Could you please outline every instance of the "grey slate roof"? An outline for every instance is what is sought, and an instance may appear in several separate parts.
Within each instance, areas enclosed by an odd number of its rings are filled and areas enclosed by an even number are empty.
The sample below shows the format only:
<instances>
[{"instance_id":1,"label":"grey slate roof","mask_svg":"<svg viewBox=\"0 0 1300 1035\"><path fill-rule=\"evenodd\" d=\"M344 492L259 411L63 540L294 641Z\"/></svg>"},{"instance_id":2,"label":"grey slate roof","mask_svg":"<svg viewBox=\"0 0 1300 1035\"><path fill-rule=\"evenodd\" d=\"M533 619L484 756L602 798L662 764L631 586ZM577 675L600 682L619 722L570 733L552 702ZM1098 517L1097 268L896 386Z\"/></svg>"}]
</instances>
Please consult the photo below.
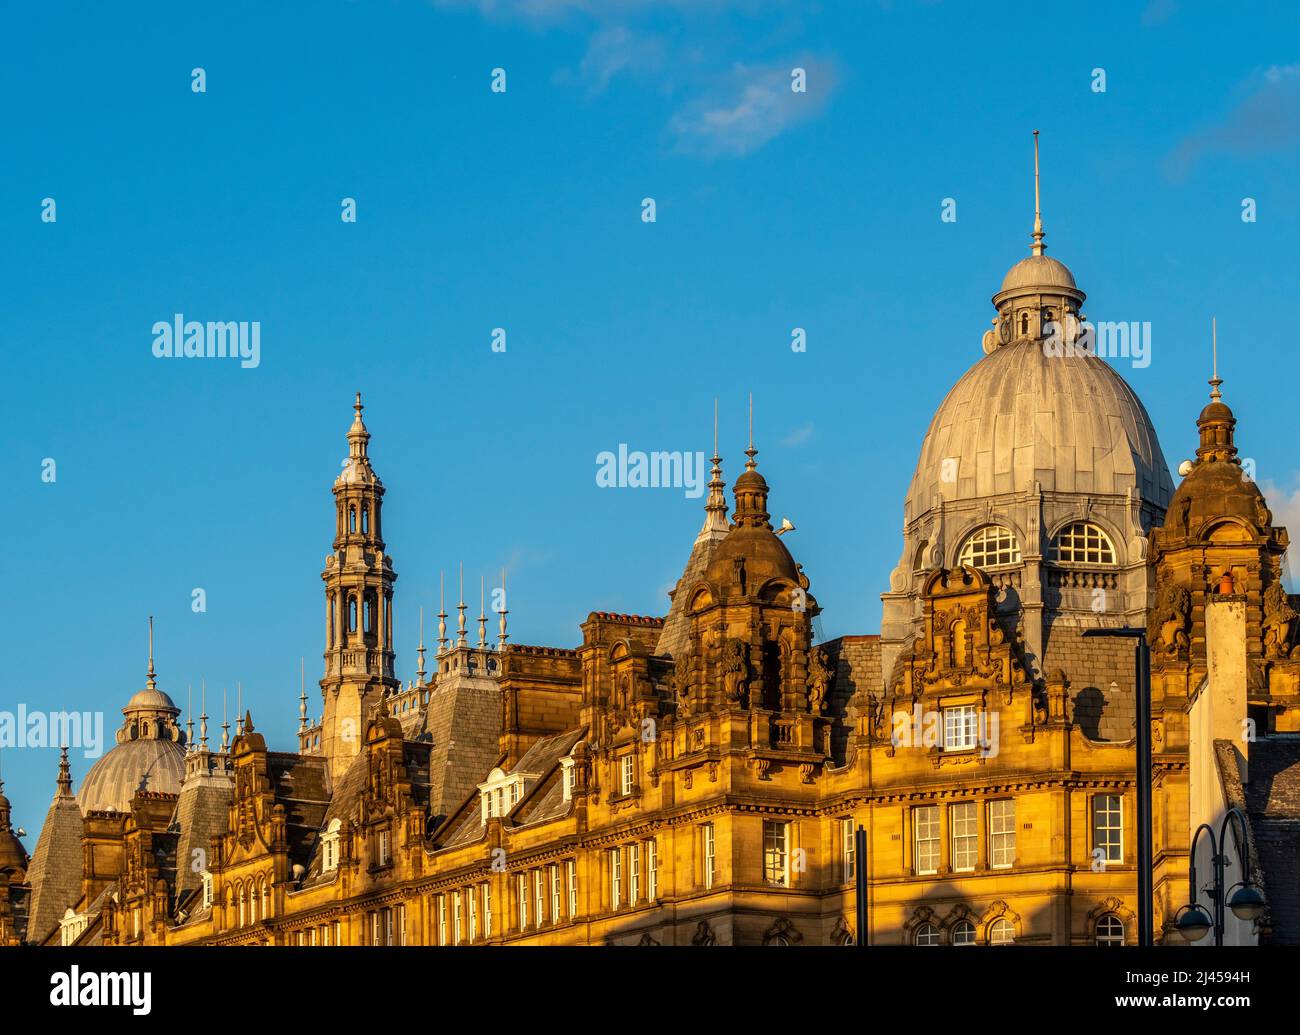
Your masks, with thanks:
<instances>
[{"instance_id":1,"label":"grey slate roof","mask_svg":"<svg viewBox=\"0 0 1300 1035\"><path fill-rule=\"evenodd\" d=\"M27 878L32 888L26 939L39 944L56 928L65 911L81 897L83 856L82 843L84 820L75 796L56 794L52 801L28 870Z\"/></svg>"},{"instance_id":2,"label":"grey slate roof","mask_svg":"<svg viewBox=\"0 0 1300 1035\"><path fill-rule=\"evenodd\" d=\"M1245 807L1249 816L1270 918L1273 944L1300 945L1300 736L1273 736L1261 738L1249 746L1248 781L1244 789ZM1216 742L1216 750L1224 742Z\"/></svg>"}]
</instances>

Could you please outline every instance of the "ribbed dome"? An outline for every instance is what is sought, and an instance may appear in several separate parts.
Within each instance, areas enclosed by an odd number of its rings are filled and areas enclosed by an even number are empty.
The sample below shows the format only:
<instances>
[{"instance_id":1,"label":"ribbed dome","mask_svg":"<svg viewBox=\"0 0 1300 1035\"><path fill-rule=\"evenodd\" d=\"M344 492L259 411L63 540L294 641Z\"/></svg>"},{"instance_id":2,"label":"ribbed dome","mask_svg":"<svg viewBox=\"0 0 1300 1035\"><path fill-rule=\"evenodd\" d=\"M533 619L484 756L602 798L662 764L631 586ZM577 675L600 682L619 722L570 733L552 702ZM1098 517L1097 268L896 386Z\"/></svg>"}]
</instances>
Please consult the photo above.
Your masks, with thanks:
<instances>
[{"instance_id":1,"label":"ribbed dome","mask_svg":"<svg viewBox=\"0 0 1300 1035\"><path fill-rule=\"evenodd\" d=\"M141 739L120 743L96 761L89 771L76 797L83 813L98 810L129 811L130 800L137 790L179 794L184 777L185 748L175 740Z\"/></svg>"},{"instance_id":2,"label":"ribbed dome","mask_svg":"<svg viewBox=\"0 0 1300 1035\"><path fill-rule=\"evenodd\" d=\"M1042 341L1024 340L993 350L967 371L943 400L927 432L906 504L907 521L936 505L941 494L946 501L981 499L1002 493L1027 491L1036 480L1044 491L1122 494L1131 487L1162 508L1167 506L1174 487L1149 416L1134 392L1108 363L1094 356L1052 357L1045 354Z\"/></svg>"},{"instance_id":3,"label":"ribbed dome","mask_svg":"<svg viewBox=\"0 0 1300 1035\"><path fill-rule=\"evenodd\" d=\"M1063 289L1070 292L1077 292L1077 285L1071 272L1061 261L1046 255L1030 255L1014 264L1004 278L999 294L1009 291L1030 288Z\"/></svg>"}]
</instances>

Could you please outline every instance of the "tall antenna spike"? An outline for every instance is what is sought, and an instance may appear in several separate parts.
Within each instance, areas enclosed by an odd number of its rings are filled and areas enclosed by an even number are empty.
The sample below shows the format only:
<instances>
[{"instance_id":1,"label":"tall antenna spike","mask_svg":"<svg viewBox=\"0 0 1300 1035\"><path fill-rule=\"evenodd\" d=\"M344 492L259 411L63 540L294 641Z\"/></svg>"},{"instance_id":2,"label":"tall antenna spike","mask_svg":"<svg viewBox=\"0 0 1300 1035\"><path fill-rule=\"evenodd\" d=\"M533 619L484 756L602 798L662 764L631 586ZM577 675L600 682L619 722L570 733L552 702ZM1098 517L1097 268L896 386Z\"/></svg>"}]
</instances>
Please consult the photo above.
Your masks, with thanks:
<instances>
[{"instance_id":1,"label":"tall antenna spike","mask_svg":"<svg viewBox=\"0 0 1300 1035\"><path fill-rule=\"evenodd\" d=\"M151 615L148 620L148 632L149 645L147 679L147 687L150 689L156 689L156 677L154 665L153 616Z\"/></svg>"},{"instance_id":2,"label":"tall antenna spike","mask_svg":"<svg viewBox=\"0 0 1300 1035\"><path fill-rule=\"evenodd\" d=\"M752 471L757 467L755 457L758 451L754 448L753 425L753 397L752 392L749 395L749 445L747 450L745 451L748 459L745 465L747 471Z\"/></svg>"},{"instance_id":3,"label":"tall antenna spike","mask_svg":"<svg viewBox=\"0 0 1300 1035\"><path fill-rule=\"evenodd\" d=\"M499 624L498 651L505 652L507 636L507 623L506 616L508 612L506 598L506 569L503 568L501 574L502 584L501 588L502 592L501 605L499 613Z\"/></svg>"}]
</instances>

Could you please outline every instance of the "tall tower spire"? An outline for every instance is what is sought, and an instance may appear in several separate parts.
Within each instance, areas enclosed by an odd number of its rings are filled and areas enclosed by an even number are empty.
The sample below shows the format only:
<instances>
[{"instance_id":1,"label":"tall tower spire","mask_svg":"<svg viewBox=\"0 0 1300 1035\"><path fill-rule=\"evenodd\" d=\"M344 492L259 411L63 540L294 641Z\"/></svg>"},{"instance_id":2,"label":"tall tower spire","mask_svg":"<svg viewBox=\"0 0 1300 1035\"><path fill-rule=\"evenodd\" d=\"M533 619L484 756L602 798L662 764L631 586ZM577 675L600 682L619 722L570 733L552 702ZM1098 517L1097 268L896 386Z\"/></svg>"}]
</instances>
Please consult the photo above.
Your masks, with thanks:
<instances>
[{"instance_id":1,"label":"tall tower spire","mask_svg":"<svg viewBox=\"0 0 1300 1035\"><path fill-rule=\"evenodd\" d=\"M1030 251L1034 255L1043 255L1045 251L1043 240L1045 236L1041 214L1039 152L1038 142L1039 132L1036 128L1033 132L1034 142L1034 174L1035 210L1034 229L1032 234L1033 244Z\"/></svg>"},{"instance_id":2,"label":"tall tower spire","mask_svg":"<svg viewBox=\"0 0 1300 1035\"><path fill-rule=\"evenodd\" d=\"M708 485L709 492L705 508L706 516L697 541L724 536L728 530L726 490L718 447L718 402L715 396L714 403L713 442L713 454L711 460L711 476Z\"/></svg>"},{"instance_id":3,"label":"tall tower spire","mask_svg":"<svg viewBox=\"0 0 1300 1035\"><path fill-rule=\"evenodd\" d=\"M187 731L186 738L186 747L187 753L194 750L195 746L193 734L194 722L192 707L192 682L187 686L187 703L186 716L187 714L186 727Z\"/></svg>"},{"instance_id":4,"label":"tall tower spire","mask_svg":"<svg viewBox=\"0 0 1300 1035\"><path fill-rule=\"evenodd\" d=\"M757 466L755 458L758 452L754 447L753 424L753 398L752 391L749 395L748 440L748 447L745 452L748 459L745 465L746 472L755 470Z\"/></svg>"},{"instance_id":5,"label":"tall tower spire","mask_svg":"<svg viewBox=\"0 0 1300 1035\"><path fill-rule=\"evenodd\" d=\"M207 722L208 716L206 712L206 690L205 679L201 679L201 703L200 726L200 743L202 752L207 752L208 748L208 735Z\"/></svg>"},{"instance_id":6,"label":"tall tower spire","mask_svg":"<svg viewBox=\"0 0 1300 1035\"><path fill-rule=\"evenodd\" d=\"M322 574L326 596L325 671L321 683L324 705L321 721L321 750L328 760L332 775L338 780L359 750L370 711L385 694L401 686L394 673L392 594L396 576L382 536L382 509L385 487L371 465L368 448L371 436L364 422L362 398L358 391L353 407L355 417L347 433L348 455L332 487L336 514L336 534Z\"/></svg>"}]
</instances>

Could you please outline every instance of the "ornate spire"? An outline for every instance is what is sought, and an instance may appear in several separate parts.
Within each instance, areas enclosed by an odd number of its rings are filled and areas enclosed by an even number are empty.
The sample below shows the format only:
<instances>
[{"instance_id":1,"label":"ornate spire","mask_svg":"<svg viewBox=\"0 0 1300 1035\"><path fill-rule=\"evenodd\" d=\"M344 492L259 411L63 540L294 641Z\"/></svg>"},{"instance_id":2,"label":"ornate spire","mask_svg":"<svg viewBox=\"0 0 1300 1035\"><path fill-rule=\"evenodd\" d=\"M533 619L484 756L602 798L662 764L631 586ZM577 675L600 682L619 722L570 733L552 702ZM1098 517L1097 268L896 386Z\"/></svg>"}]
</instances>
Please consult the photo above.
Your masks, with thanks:
<instances>
[{"instance_id":1,"label":"ornate spire","mask_svg":"<svg viewBox=\"0 0 1300 1035\"><path fill-rule=\"evenodd\" d=\"M423 609L421 605L419 609L419 641L417 649L418 665L416 675L416 686L423 686L425 682L425 659L426 649L423 640Z\"/></svg>"},{"instance_id":2,"label":"ornate spire","mask_svg":"<svg viewBox=\"0 0 1300 1035\"><path fill-rule=\"evenodd\" d=\"M1036 128L1033 132L1034 142L1034 175L1035 197L1035 210L1034 229L1032 234L1033 244L1031 248L1031 255L1043 255L1045 251L1043 240L1045 236L1041 214L1040 190L1039 155L1038 142L1039 132Z\"/></svg>"},{"instance_id":3,"label":"ornate spire","mask_svg":"<svg viewBox=\"0 0 1300 1035\"><path fill-rule=\"evenodd\" d=\"M70 767L67 746L62 746L57 783L57 793L59 797L70 797L72 793Z\"/></svg>"},{"instance_id":4,"label":"ornate spire","mask_svg":"<svg viewBox=\"0 0 1300 1035\"><path fill-rule=\"evenodd\" d=\"M501 574L502 582L502 591L501 608L499 612L499 625L498 650L503 653L506 649L507 633L507 621L506 616L508 612L506 604L506 571L504 567Z\"/></svg>"},{"instance_id":5,"label":"ornate spire","mask_svg":"<svg viewBox=\"0 0 1300 1035\"><path fill-rule=\"evenodd\" d=\"M237 717L236 730L236 737L240 736L244 733L243 726L243 716L239 713L243 710L242 701L242 681L237 681L237 702L236 713Z\"/></svg>"},{"instance_id":6,"label":"ornate spire","mask_svg":"<svg viewBox=\"0 0 1300 1035\"><path fill-rule=\"evenodd\" d=\"M227 690L223 686L223 722L221 727L223 731L221 743L220 747L220 751L224 753L228 751L230 742L229 735L230 726L227 715Z\"/></svg>"},{"instance_id":7,"label":"ornate spire","mask_svg":"<svg viewBox=\"0 0 1300 1035\"><path fill-rule=\"evenodd\" d=\"M356 458L365 458L367 454L367 447L370 436L362 418L363 405L361 401L361 394L358 390L356 394L356 400L353 407L355 416L347 436L349 443L349 456Z\"/></svg>"},{"instance_id":8,"label":"ornate spire","mask_svg":"<svg viewBox=\"0 0 1300 1035\"><path fill-rule=\"evenodd\" d=\"M308 727L307 704L307 697L305 689L305 657L300 656L300 678L299 721L299 733L305 732Z\"/></svg>"},{"instance_id":9,"label":"ornate spire","mask_svg":"<svg viewBox=\"0 0 1300 1035\"><path fill-rule=\"evenodd\" d=\"M487 619L485 605L485 577L481 575L481 602L480 615L477 621L479 625L479 636L478 647L485 650L487 646L486 631Z\"/></svg>"},{"instance_id":10,"label":"ornate spire","mask_svg":"<svg viewBox=\"0 0 1300 1035\"><path fill-rule=\"evenodd\" d=\"M208 748L208 737L207 722L208 716L206 712L206 696L205 679L201 681L201 703L200 726L200 743L202 751L207 752Z\"/></svg>"},{"instance_id":11,"label":"ornate spire","mask_svg":"<svg viewBox=\"0 0 1300 1035\"><path fill-rule=\"evenodd\" d=\"M153 617L149 616L148 622L149 634L149 646L147 680L146 685L149 690L156 690L157 684L154 665L153 646Z\"/></svg>"},{"instance_id":12,"label":"ornate spire","mask_svg":"<svg viewBox=\"0 0 1300 1035\"><path fill-rule=\"evenodd\" d=\"M445 572L440 572L440 610L438 614L439 621L438 628L438 655L441 656L448 648L447 626L446 620L448 616L445 610Z\"/></svg>"},{"instance_id":13,"label":"ornate spire","mask_svg":"<svg viewBox=\"0 0 1300 1035\"><path fill-rule=\"evenodd\" d=\"M746 452L748 459L745 465L745 470L738 478L733 489L735 501L734 527L746 526L770 529L769 516L767 509L768 485L757 469L756 457L758 452L753 443L753 404L750 395L749 446Z\"/></svg>"},{"instance_id":14,"label":"ornate spire","mask_svg":"<svg viewBox=\"0 0 1300 1035\"><path fill-rule=\"evenodd\" d=\"M466 606L463 593L463 561L460 565L459 594L459 601L457 606L458 614L458 634L456 647L467 647L466 628Z\"/></svg>"},{"instance_id":15,"label":"ornate spire","mask_svg":"<svg viewBox=\"0 0 1300 1035\"><path fill-rule=\"evenodd\" d=\"M187 717L186 724L186 749L187 753L192 752L195 748L193 733L194 721L192 707L192 682L187 687L187 706L186 713Z\"/></svg>"},{"instance_id":16,"label":"ornate spire","mask_svg":"<svg viewBox=\"0 0 1300 1035\"><path fill-rule=\"evenodd\" d=\"M718 449L718 420L717 399L715 399L713 451L711 477L708 484L709 492L705 508L706 516L697 541L712 538L721 538L728 530L726 488L721 467L721 460Z\"/></svg>"}]
</instances>

